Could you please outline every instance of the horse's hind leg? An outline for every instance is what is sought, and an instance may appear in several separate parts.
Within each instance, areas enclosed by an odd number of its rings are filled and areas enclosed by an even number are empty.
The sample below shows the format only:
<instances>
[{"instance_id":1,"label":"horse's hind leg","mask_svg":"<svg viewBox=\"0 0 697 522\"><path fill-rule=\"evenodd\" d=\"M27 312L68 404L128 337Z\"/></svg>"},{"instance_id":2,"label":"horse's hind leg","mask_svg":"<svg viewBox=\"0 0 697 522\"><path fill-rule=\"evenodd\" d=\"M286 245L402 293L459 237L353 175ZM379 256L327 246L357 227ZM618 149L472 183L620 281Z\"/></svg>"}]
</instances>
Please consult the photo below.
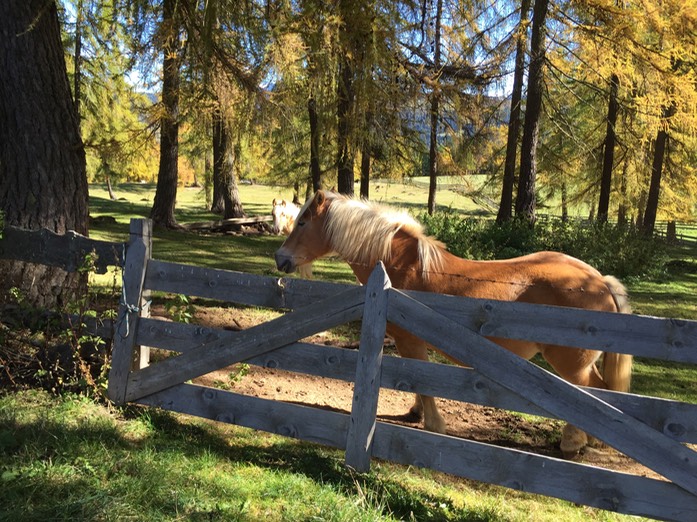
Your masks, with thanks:
<instances>
[{"instance_id":1,"label":"horse's hind leg","mask_svg":"<svg viewBox=\"0 0 697 522\"><path fill-rule=\"evenodd\" d=\"M607 387L595 364L601 353L597 351L555 346L547 346L543 351L544 358L552 365L562 378L573 384L581 386L588 386L603 389ZM597 442L595 438L589 437L586 433L575 426L567 423L563 428L560 448L564 459L573 459L587 444Z\"/></svg>"},{"instance_id":2,"label":"horse's hind leg","mask_svg":"<svg viewBox=\"0 0 697 522\"><path fill-rule=\"evenodd\" d=\"M438 433L446 433L446 424L439 412L434 398L430 396L416 394L414 404L410 409L410 414L420 419L423 414L424 424L424 429ZM428 344L424 341L395 327L391 327L387 332L394 338L397 351L403 357L428 361Z\"/></svg>"}]
</instances>

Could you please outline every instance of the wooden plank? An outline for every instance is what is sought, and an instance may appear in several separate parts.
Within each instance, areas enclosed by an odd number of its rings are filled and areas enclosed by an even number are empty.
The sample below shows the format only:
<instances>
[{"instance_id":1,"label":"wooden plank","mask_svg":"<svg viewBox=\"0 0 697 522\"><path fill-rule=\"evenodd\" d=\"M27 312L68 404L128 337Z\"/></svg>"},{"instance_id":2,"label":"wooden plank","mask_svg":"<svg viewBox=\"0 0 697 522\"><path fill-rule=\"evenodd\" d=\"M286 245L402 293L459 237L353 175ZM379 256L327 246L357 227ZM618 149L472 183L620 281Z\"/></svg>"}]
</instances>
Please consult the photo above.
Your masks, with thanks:
<instances>
[{"instance_id":1,"label":"wooden plank","mask_svg":"<svg viewBox=\"0 0 697 522\"><path fill-rule=\"evenodd\" d=\"M381 261L371 274L367 283L360 340L359 359L357 365L349 428L347 437L345 463L359 472L367 472L370 467L370 457L377 412L382 364L383 346L387 322L387 290L392 286L383 265Z\"/></svg>"},{"instance_id":2,"label":"wooden plank","mask_svg":"<svg viewBox=\"0 0 697 522\"><path fill-rule=\"evenodd\" d=\"M106 273L108 266L122 266L125 244L91 239L71 230L67 231L64 235L60 235L46 229L36 230L27 230L8 225L4 228L0 242L0 258L11 259L59 267L68 272L75 272L82 266L86 255L94 252L97 256L94 265L96 273Z\"/></svg>"},{"instance_id":3,"label":"wooden plank","mask_svg":"<svg viewBox=\"0 0 697 522\"><path fill-rule=\"evenodd\" d=\"M405 291L404 293L470 329L488 337L532 340L546 343L624 353L679 362L697 363L697 321L612 313L525 303L507 302L451 296L423 292Z\"/></svg>"},{"instance_id":4,"label":"wooden plank","mask_svg":"<svg viewBox=\"0 0 697 522\"><path fill-rule=\"evenodd\" d=\"M192 350L176 357L172 357L130 374L127 385L126 400L131 401L223 367L272 350L296 341L302 338L338 325L361 318L366 289L356 286L335 297L315 303L239 333L235 338L233 343L226 339L202 344L198 349Z\"/></svg>"},{"instance_id":5,"label":"wooden plank","mask_svg":"<svg viewBox=\"0 0 697 522\"><path fill-rule=\"evenodd\" d=\"M532 493L542 494L603 509L658 519L690 522L697 519L697 506L692 495L668 482L598 468L576 463L394 425L377 422L373 447L374 457L406 465L425 467L450 474ZM139 404L260 430L341 449L344 445L350 417L345 414L241 395L231 392L187 384L182 384L138 400Z\"/></svg>"},{"instance_id":6,"label":"wooden plank","mask_svg":"<svg viewBox=\"0 0 697 522\"><path fill-rule=\"evenodd\" d=\"M620 351L636 355L680 362L697 363L697 321L660 318L627 314L618 314L551 306L506 302L442 295L423 292L409 291L405 293L421 301L448 317L486 336L530 340L541 342L609 351ZM340 292L350 286L291 278L274 278L152 260L148 267L145 286L154 290L222 300L242 304L287 309L293 309Z\"/></svg>"},{"instance_id":7,"label":"wooden plank","mask_svg":"<svg viewBox=\"0 0 697 522\"><path fill-rule=\"evenodd\" d=\"M697 520L697 504L694 497L672 483L603 469L581 464L431 433L415 429L378 422L373 447L373 457L411 466L423 467L491 484L495 484L530 493L537 493L616 512L659 519L689 522Z\"/></svg>"},{"instance_id":8,"label":"wooden plank","mask_svg":"<svg viewBox=\"0 0 697 522\"><path fill-rule=\"evenodd\" d=\"M349 419L348 415L319 409L242 395L232 392L190 384L181 384L149 396L138 399L136 403L209 419L238 425L337 448L344 448Z\"/></svg>"},{"instance_id":9,"label":"wooden plank","mask_svg":"<svg viewBox=\"0 0 697 522\"><path fill-rule=\"evenodd\" d=\"M153 290L200 297L247 305L258 306L280 309L295 309L340 293L357 285L352 285L303 280L294 278L281 278L256 275L226 270L216 269L152 260L147 269L145 287Z\"/></svg>"},{"instance_id":10,"label":"wooden plank","mask_svg":"<svg viewBox=\"0 0 697 522\"><path fill-rule=\"evenodd\" d=\"M383 359L381 387L472 403L548 417L549 413L470 368L407 359L388 356ZM661 432L680 442L697 443L697 405L676 401L589 388L583 388L588 392ZM356 351L306 343L295 343L244 361L251 364L347 381L353 381L358 356ZM180 352L188 351L205 342L226 339L231 341L239 333L187 324L151 319L141 319L136 339L137 343Z\"/></svg>"},{"instance_id":11,"label":"wooden plank","mask_svg":"<svg viewBox=\"0 0 697 522\"><path fill-rule=\"evenodd\" d=\"M151 221L143 219L132 219L130 225L130 238L124 268L124 279L122 287L122 300L120 305L112 353L111 369L109 374L108 393L109 398L119 405L127 401L126 394L127 381L134 357L136 332L141 311L143 306L142 295L145 272L151 250Z\"/></svg>"},{"instance_id":12,"label":"wooden plank","mask_svg":"<svg viewBox=\"0 0 697 522\"><path fill-rule=\"evenodd\" d=\"M659 473L691 493L697 494L697 454L679 443L663 435L601 400L531 363L511 353L399 291L392 289L389 295L389 320L430 343L512 391L525 396L529 400L554 415L564 419Z\"/></svg>"}]
</instances>

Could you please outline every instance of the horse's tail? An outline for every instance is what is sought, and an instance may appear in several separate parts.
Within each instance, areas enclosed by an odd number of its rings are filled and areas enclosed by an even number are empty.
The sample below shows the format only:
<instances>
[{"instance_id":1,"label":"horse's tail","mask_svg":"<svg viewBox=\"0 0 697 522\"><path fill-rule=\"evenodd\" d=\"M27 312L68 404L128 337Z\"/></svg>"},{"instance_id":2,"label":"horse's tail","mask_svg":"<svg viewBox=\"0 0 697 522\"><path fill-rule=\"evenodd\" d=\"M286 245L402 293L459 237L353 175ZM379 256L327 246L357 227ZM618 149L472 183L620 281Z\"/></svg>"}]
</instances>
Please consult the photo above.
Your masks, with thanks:
<instances>
[{"instance_id":1,"label":"horse's tail","mask_svg":"<svg viewBox=\"0 0 697 522\"><path fill-rule=\"evenodd\" d=\"M603 372L603 378L610 390L625 392L629 391L631 378L632 364L633 355L608 352L604 353ZM612 294L618 312L623 313L631 313L632 311L629 302L626 289L619 280L612 276L604 276L603 279Z\"/></svg>"}]
</instances>

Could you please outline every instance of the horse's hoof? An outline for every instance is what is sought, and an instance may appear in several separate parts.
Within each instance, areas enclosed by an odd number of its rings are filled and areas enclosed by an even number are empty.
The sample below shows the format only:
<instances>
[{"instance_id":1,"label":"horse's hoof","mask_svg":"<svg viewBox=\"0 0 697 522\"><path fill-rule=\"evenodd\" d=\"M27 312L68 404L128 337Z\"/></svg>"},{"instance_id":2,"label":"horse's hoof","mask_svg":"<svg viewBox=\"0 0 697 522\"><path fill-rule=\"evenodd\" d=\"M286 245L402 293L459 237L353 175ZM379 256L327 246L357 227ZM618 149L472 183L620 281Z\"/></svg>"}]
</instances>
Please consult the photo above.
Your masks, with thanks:
<instances>
[{"instance_id":1,"label":"horse's hoof","mask_svg":"<svg viewBox=\"0 0 697 522\"><path fill-rule=\"evenodd\" d=\"M441 434L446 434L446 426L444 422L442 423L428 424L424 424L424 429L431 432Z\"/></svg>"},{"instance_id":2,"label":"horse's hoof","mask_svg":"<svg viewBox=\"0 0 697 522\"><path fill-rule=\"evenodd\" d=\"M418 404L416 404L412 405L408 413L409 416L412 417L417 420L422 420L423 418L423 407L420 403L420 400Z\"/></svg>"},{"instance_id":3,"label":"horse's hoof","mask_svg":"<svg viewBox=\"0 0 697 522\"><path fill-rule=\"evenodd\" d=\"M563 459L568 460L574 460L580 453L580 449L578 450L561 450L562 455Z\"/></svg>"}]
</instances>

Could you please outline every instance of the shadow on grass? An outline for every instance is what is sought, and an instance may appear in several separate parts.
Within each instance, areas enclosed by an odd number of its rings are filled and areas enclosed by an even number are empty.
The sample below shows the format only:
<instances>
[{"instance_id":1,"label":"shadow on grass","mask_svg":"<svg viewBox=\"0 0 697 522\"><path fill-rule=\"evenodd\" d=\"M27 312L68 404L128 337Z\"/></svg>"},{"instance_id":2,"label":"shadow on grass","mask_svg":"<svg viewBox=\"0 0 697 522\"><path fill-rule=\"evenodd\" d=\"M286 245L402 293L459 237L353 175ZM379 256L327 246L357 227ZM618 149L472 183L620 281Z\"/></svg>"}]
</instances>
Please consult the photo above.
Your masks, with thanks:
<instances>
[{"instance_id":1,"label":"shadow on grass","mask_svg":"<svg viewBox=\"0 0 697 522\"><path fill-rule=\"evenodd\" d=\"M269 470L274 477L290 474L308 479L345 497L353 504L359 499L384 516L405 520L434 521L481 521L504 520L493 508L468 509L455 506L448 497L429 494L403 485L374 471L366 474L357 474L343 465L343 453L333 449L289 439L266 445L256 432L218 427L206 422L180 420L173 414L160 410L129 407L123 409L123 416L147 427L147 435L133 438L122 432L113 421L93 422L73 426L49 417L26 423L17 422L0 411L0 448L2 454L0 500L2 520L86 520L105 519L170 520L186 514L186 520L254 520L251 514L245 514L245 490L237 483L225 483L225 476L231 469L244 470L246 465ZM184 476L192 466L196 468L196 477ZM237 432L232 440L225 434L227 430Z\"/></svg>"}]
</instances>

